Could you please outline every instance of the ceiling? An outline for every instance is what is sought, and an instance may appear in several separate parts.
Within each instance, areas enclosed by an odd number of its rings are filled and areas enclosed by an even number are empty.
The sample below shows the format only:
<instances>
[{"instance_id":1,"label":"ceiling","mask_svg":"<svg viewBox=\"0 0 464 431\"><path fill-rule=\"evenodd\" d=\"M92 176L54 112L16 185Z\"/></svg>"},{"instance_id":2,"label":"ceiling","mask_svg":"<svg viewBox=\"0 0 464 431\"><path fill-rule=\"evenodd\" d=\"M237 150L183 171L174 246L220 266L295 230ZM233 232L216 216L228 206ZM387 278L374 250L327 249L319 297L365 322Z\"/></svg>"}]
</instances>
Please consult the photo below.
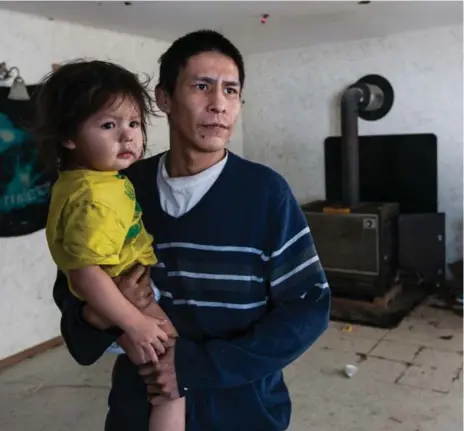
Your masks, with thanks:
<instances>
[{"instance_id":1,"label":"ceiling","mask_svg":"<svg viewBox=\"0 0 464 431\"><path fill-rule=\"evenodd\" d=\"M0 8L37 15L51 19L60 20L170 41L190 31L203 28L214 28L229 37L244 53L251 53L301 47L319 43L349 40L371 37L381 37L389 34L446 25L462 25L463 19L462 1L383 1L375 0L366 5L361 5L356 1L177 1L109 2L105 1L63 2L28 1L0 2ZM267 24L260 24L260 18L265 13L269 14Z\"/></svg>"}]
</instances>

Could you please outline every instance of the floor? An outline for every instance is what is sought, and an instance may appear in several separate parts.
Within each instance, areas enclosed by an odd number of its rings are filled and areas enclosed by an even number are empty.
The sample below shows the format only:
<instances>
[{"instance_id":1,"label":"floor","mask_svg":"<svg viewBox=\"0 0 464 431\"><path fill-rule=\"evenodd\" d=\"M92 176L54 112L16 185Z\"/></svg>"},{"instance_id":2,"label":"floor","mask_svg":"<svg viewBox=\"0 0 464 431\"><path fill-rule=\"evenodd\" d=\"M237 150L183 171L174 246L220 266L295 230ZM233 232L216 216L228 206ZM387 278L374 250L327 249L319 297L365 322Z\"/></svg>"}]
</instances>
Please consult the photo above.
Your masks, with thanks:
<instances>
[{"instance_id":1,"label":"floor","mask_svg":"<svg viewBox=\"0 0 464 431\"><path fill-rule=\"evenodd\" d=\"M462 397L462 340L462 318L448 311L422 305L414 310L398 327L390 331L334 322L320 340L302 357L286 370L286 378L292 394L294 409L291 431L459 431L463 430ZM80 367L73 363L64 348L58 348L0 373L0 422L2 431L47 430L66 431L103 430L103 425L112 359L107 357L91 368ZM347 363L358 367L357 373L350 378L343 373Z\"/></svg>"}]
</instances>

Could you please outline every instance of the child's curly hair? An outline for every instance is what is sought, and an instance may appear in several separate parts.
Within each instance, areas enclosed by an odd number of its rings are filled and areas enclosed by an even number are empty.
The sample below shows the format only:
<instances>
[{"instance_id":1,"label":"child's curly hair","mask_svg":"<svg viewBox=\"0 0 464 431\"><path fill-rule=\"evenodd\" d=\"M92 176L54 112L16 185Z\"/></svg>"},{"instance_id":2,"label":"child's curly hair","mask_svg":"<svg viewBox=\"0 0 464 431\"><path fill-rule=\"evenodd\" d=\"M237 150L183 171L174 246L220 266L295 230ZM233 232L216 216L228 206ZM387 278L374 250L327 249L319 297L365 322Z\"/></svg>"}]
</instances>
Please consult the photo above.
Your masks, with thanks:
<instances>
[{"instance_id":1,"label":"child's curly hair","mask_svg":"<svg viewBox=\"0 0 464 431\"><path fill-rule=\"evenodd\" d=\"M53 168L66 169L70 162L71 152L63 146L63 142L74 138L82 124L91 116L100 110L115 97L128 97L136 104L140 111L141 119L141 127L144 139L143 151L146 151L146 127L150 115L157 116L155 100L148 88L150 80L147 76L146 82L141 82L136 75L123 67L110 62L93 60L92 61L76 60L60 66L56 71L47 75L40 84L34 98L36 102L36 114L30 131L35 135L41 153L45 161Z\"/></svg>"}]
</instances>

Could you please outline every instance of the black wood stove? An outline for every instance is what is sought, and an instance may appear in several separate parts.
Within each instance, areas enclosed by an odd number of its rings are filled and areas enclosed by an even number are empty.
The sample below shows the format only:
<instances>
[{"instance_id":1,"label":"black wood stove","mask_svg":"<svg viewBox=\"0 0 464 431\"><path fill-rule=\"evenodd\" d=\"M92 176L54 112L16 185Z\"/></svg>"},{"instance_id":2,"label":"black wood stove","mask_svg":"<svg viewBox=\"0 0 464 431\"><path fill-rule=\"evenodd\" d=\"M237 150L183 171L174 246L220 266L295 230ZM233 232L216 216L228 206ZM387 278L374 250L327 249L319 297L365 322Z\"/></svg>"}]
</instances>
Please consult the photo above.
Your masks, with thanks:
<instances>
[{"instance_id":1,"label":"black wood stove","mask_svg":"<svg viewBox=\"0 0 464 431\"><path fill-rule=\"evenodd\" d=\"M381 118L389 112L393 103L393 90L388 81L377 75L368 75L349 88L343 93L341 105L342 147L342 198L340 202L318 201L302 205L303 212L306 216L323 266L326 272L332 291L335 295L369 299L382 296L391 288L398 271L398 228L399 204L394 202L361 202L359 190L359 154L358 117L372 121Z\"/></svg>"}]
</instances>

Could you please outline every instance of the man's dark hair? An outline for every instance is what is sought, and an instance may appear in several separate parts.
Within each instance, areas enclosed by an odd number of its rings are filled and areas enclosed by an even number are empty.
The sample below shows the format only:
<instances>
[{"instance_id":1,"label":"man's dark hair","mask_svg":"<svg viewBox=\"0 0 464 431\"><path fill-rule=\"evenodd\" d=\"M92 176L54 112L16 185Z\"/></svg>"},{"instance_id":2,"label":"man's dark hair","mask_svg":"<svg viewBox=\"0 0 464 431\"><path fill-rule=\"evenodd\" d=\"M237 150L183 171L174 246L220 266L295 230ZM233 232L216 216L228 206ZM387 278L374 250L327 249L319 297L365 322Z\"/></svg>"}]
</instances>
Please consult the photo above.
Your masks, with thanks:
<instances>
[{"instance_id":1,"label":"man's dark hair","mask_svg":"<svg viewBox=\"0 0 464 431\"><path fill-rule=\"evenodd\" d=\"M141 82L136 75L123 67L109 62L93 60L93 61L76 60L59 67L56 71L49 74L44 78L34 98L36 102L36 114L31 129L38 143L40 151L46 162L53 168L66 169L70 161L71 151L63 147L62 143L75 137L79 129L86 120L110 103L117 97L130 98L140 110L141 118L141 127L144 139L144 152L146 148L146 128L149 115L156 115L155 101L147 87L150 81Z\"/></svg>"},{"instance_id":2,"label":"man's dark hair","mask_svg":"<svg viewBox=\"0 0 464 431\"><path fill-rule=\"evenodd\" d=\"M243 58L239 50L226 38L221 34L212 30L200 30L188 34L176 40L164 54L160 57L159 61L160 65L158 86L166 90L169 95L173 94L180 71L186 66L189 59L194 56L206 52L216 52L224 55L232 59L235 63L239 72L239 83L243 89L245 78L245 71Z\"/></svg>"}]
</instances>

